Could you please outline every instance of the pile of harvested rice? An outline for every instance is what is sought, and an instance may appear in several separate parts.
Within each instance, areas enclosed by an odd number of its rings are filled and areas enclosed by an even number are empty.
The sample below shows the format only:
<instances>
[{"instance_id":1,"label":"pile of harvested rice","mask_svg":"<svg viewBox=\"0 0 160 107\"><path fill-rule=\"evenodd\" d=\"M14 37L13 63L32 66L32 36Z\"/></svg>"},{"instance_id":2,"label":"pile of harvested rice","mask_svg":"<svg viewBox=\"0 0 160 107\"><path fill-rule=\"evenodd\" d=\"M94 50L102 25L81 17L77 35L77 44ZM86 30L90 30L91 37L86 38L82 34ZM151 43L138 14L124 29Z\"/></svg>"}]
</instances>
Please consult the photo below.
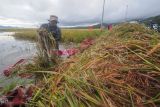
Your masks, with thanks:
<instances>
[{"instance_id":1,"label":"pile of harvested rice","mask_svg":"<svg viewBox=\"0 0 160 107\"><path fill-rule=\"evenodd\" d=\"M93 46L81 53L69 59L58 66L54 71L42 72L40 73L47 73L44 78L36 92L29 105L31 106L64 107L155 107L160 106L160 44L160 34L150 30L143 26L138 24L123 24L115 27L109 32L105 35L99 38ZM48 77L49 73L51 75Z\"/></svg>"}]
</instances>

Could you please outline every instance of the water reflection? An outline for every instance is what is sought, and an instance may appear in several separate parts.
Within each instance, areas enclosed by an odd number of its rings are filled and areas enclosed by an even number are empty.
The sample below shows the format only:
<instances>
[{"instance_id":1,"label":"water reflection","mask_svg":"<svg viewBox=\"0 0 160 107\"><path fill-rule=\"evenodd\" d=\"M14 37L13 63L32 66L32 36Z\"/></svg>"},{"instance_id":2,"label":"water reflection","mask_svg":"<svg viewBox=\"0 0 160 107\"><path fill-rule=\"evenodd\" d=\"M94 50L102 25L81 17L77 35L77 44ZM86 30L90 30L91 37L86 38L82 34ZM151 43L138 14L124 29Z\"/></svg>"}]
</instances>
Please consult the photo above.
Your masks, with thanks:
<instances>
[{"instance_id":1,"label":"water reflection","mask_svg":"<svg viewBox=\"0 0 160 107\"><path fill-rule=\"evenodd\" d=\"M0 32L0 72L1 74L3 70L7 67L13 64L19 60L19 59L24 58L29 58L35 55L36 51L36 44L33 42L20 40L16 40L13 36L10 36L15 33L11 32Z\"/></svg>"}]
</instances>

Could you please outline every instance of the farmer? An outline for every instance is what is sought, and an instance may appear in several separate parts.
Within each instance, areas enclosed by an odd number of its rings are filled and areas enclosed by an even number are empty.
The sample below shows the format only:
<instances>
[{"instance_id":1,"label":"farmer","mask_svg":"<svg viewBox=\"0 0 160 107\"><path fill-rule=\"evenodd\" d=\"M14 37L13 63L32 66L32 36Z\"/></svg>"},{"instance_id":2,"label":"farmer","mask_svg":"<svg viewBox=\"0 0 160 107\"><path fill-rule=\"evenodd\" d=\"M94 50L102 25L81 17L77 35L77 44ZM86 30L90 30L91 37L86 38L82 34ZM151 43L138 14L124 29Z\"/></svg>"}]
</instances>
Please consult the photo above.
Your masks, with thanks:
<instances>
[{"instance_id":1,"label":"farmer","mask_svg":"<svg viewBox=\"0 0 160 107\"><path fill-rule=\"evenodd\" d=\"M43 28L41 29L46 29L47 31L51 33L54 38L56 42L56 49L59 49L59 42L61 39L61 31L59 27L58 28L57 23L60 23L58 21L58 17L54 15L51 15L49 21L48 19L49 23L43 24L41 25L40 29Z\"/></svg>"},{"instance_id":2,"label":"farmer","mask_svg":"<svg viewBox=\"0 0 160 107\"><path fill-rule=\"evenodd\" d=\"M49 23L43 24L42 24L38 30L38 34L39 34L38 38L38 42L40 49L41 54L42 52L43 59L46 64L50 62L51 62L52 59L55 59L51 52L52 52L53 49L59 50L59 42L61 39L61 31L59 27L57 25L58 21L58 17L54 15L51 15L49 21L48 19Z\"/></svg>"}]
</instances>

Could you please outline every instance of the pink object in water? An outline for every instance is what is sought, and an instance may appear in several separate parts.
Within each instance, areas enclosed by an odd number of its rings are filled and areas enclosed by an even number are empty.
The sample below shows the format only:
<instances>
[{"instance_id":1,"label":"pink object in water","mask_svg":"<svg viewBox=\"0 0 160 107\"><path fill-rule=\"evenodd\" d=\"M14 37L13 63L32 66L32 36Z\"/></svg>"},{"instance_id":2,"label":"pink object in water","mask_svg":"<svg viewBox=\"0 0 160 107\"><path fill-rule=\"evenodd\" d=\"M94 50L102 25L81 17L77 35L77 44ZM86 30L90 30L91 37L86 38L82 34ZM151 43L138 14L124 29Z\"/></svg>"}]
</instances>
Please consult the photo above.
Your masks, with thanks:
<instances>
[{"instance_id":1,"label":"pink object in water","mask_svg":"<svg viewBox=\"0 0 160 107\"><path fill-rule=\"evenodd\" d=\"M3 72L6 77L10 76L14 67L16 67L18 65L22 64L25 60L26 59L21 59L13 65L4 70Z\"/></svg>"}]
</instances>

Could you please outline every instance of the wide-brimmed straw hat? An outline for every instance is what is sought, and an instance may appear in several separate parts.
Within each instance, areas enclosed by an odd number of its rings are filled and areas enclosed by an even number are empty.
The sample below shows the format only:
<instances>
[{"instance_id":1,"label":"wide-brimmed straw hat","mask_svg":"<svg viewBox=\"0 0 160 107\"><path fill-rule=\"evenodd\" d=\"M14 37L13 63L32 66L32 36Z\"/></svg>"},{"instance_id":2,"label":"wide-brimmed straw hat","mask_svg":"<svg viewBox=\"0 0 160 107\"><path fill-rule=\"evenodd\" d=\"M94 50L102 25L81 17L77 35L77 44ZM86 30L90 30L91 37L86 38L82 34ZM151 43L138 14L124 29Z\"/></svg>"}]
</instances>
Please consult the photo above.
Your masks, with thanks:
<instances>
[{"instance_id":1,"label":"wide-brimmed straw hat","mask_svg":"<svg viewBox=\"0 0 160 107\"><path fill-rule=\"evenodd\" d=\"M49 20L47 21L56 21L58 24L58 17L54 15L51 15Z\"/></svg>"}]
</instances>

